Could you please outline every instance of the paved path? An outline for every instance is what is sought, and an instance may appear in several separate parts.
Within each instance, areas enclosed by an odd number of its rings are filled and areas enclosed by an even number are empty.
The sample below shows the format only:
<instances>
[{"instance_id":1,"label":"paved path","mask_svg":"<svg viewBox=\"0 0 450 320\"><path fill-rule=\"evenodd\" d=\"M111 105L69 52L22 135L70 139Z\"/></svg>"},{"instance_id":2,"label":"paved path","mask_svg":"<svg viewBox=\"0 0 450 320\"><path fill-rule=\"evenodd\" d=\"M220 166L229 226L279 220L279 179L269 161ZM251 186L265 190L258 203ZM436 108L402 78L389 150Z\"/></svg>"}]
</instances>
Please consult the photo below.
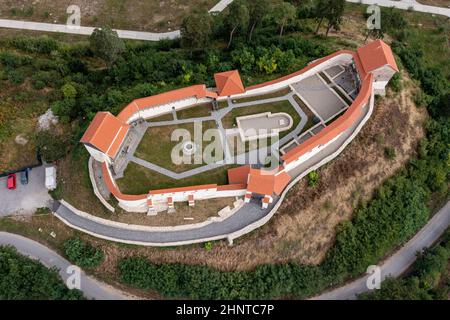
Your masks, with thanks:
<instances>
[{"instance_id":1,"label":"paved path","mask_svg":"<svg viewBox=\"0 0 450 320\"><path fill-rule=\"evenodd\" d=\"M398 1L386 0L346 0L347 2L363 4L369 5L374 4L385 7L394 7L400 9L407 10L411 8L415 11L420 12L442 15L450 17L450 9L441 7L425 5L419 3L413 0L402 0Z\"/></svg>"},{"instance_id":2,"label":"paved path","mask_svg":"<svg viewBox=\"0 0 450 320\"><path fill-rule=\"evenodd\" d=\"M59 270L60 275L65 282L70 275L66 271L66 269L73 264L63 258L55 252L35 241L29 239L22 236L4 232L0 232L0 245L9 245L15 247L20 254L30 257L30 258L38 260L48 268L55 267ZM81 289L86 297L90 299L105 300L115 300L134 299L135 297L126 294L104 283L100 282L89 276L87 276L82 270L81 275Z\"/></svg>"},{"instance_id":3,"label":"paved path","mask_svg":"<svg viewBox=\"0 0 450 320\"><path fill-rule=\"evenodd\" d=\"M435 214L423 228L407 243L399 250L381 265L381 272L383 281L387 277L399 277L412 265L416 258L416 253L422 251L423 248L430 247L446 230L450 225L450 202L448 202L439 212ZM346 285L325 293L319 296L312 298L320 300L336 300L355 299L357 294L369 291L366 285L368 276L363 277L353 281Z\"/></svg>"},{"instance_id":4,"label":"paved path","mask_svg":"<svg viewBox=\"0 0 450 320\"><path fill-rule=\"evenodd\" d=\"M308 120L307 115L297 103L294 98L295 92L291 92L283 96L242 103L233 103L230 98L228 107L213 111L210 116L185 119L177 119L174 111L174 120L154 122L147 122L145 123L148 128L167 125L175 125L205 121L215 121L218 125L218 129L220 133L221 137L222 146L224 146L224 159L219 161L179 173L177 173L135 156L134 155L136 148L130 149L126 157L126 162L130 161L176 180L182 179L212 170L228 164L256 164L257 160L262 160L258 149L238 155L234 155L236 150L231 150L227 137L231 131L236 131L229 129L227 130L223 128L222 119L235 108L242 108L256 105L260 105L288 100L300 117L299 124L286 135L278 141L276 141L269 147L272 155L278 152L278 147L282 146L292 139L298 138ZM118 174L115 178L121 178L123 174ZM127 167L124 164L123 168Z\"/></svg>"}]
</instances>

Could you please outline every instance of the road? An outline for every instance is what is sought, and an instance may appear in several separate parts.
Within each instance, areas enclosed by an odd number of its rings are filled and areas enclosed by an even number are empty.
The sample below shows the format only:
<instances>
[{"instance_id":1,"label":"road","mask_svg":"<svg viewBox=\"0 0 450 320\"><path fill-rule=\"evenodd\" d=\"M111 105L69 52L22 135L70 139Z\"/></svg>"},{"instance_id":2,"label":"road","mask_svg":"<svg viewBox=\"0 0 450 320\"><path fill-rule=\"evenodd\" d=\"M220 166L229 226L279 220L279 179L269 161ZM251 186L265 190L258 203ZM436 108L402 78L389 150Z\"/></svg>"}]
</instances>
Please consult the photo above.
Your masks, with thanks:
<instances>
[{"instance_id":1,"label":"road","mask_svg":"<svg viewBox=\"0 0 450 320\"><path fill-rule=\"evenodd\" d=\"M446 230L450 225L450 202L448 202L439 212L435 214L423 228L408 242L399 250L385 261L381 266L381 273L383 281L387 277L397 277L401 275L412 265L416 258L416 253L422 251L423 248L430 247ZM315 300L338 300L355 299L357 294L369 291L366 285L368 276L363 277L355 280L346 285L322 294L313 298Z\"/></svg>"},{"instance_id":2,"label":"road","mask_svg":"<svg viewBox=\"0 0 450 320\"><path fill-rule=\"evenodd\" d=\"M421 4L414 0L402 0L398 1L386 0L346 0L347 2L371 5L373 4L385 7L393 7L404 10L409 10L411 7L415 11L420 12L442 15L450 17L450 9L441 7L425 5Z\"/></svg>"},{"instance_id":3,"label":"road","mask_svg":"<svg viewBox=\"0 0 450 320\"><path fill-rule=\"evenodd\" d=\"M52 199L48 193L48 191L45 187L45 170L43 166L39 166L32 169L29 173L29 183L26 185L22 185L20 181L20 172L16 173L16 180L17 186L15 190L9 190L6 186L7 177L0 177L0 197L1 201L0 210L0 217L8 215L30 215L34 213L38 207L48 207Z\"/></svg>"},{"instance_id":4,"label":"road","mask_svg":"<svg viewBox=\"0 0 450 320\"><path fill-rule=\"evenodd\" d=\"M21 236L4 232L0 232L0 245L10 245L15 247L18 252L33 259L38 260L47 267L56 267L59 271L60 275L65 282L70 275L66 271L68 267L72 265L70 262L63 258L55 252L37 242ZM82 270L81 275L81 289L86 297L89 299L104 300L117 300L134 299L135 297L126 294L104 283L102 283L87 275Z\"/></svg>"},{"instance_id":5,"label":"road","mask_svg":"<svg viewBox=\"0 0 450 320\"><path fill-rule=\"evenodd\" d=\"M408 242L398 251L394 254L381 265L383 279L388 276L397 277L404 273L416 259L416 253L433 244L446 230L450 225L450 202L448 202L439 212L435 214L423 228ZM64 271L72 264L53 251L34 241L21 236L3 232L0 232L0 245L12 245L22 254L39 260L48 267L55 267L59 269L61 277L66 281L68 274ZM99 300L128 299L134 298L88 276L82 271L81 288L86 297ZM320 295L313 298L315 300L336 300L355 299L356 294L368 291L366 285L367 275L343 286Z\"/></svg>"},{"instance_id":6,"label":"road","mask_svg":"<svg viewBox=\"0 0 450 320\"><path fill-rule=\"evenodd\" d=\"M63 24L57 24L26 21L7 19L0 19L0 27L16 29L63 33L83 35L89 35L94 31L95 27L90 27L82 26L76 27ZM346 0L347 2L367 4L377 4L386 7L395 7L401 9L407 10L412 7L415 11L442 15L450 17L450 9L432 6L423 5L418 3L413 0L403 0L399 1L383 0ZM120 38L137 40L152 41L158 41L164 39L172 39L180 37L180 31L176 30L162 33L149 32L145 32L129 30L114 29L118 34ZM234 0L220 0L209 12L221 12Z\"/></svg>"}]
</instances>

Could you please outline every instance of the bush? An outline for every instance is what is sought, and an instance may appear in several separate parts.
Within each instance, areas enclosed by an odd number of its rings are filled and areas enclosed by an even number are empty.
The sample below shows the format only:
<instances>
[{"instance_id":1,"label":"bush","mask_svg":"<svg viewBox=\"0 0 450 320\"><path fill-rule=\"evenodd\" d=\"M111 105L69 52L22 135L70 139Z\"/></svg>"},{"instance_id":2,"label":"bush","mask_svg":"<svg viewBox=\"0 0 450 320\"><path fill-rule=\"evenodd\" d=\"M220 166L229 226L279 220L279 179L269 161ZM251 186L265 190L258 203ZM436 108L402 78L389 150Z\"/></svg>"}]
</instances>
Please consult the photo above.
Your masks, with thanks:
<instances>
[{"instance_id":1,"label":"bush","mask_svg":"<svg viewBox=\"0 0 450 320\"><path fill-rule=\"evenodd\" d=\"M315 187L317 184L319 180L319 174L315 171L311 171L308 175L308 185L311 187Z\"/></svg>"},{"instance_id":2,"label":"bush","mask_svg":"<svg viewBox=\"0 0 450 320\"><path fill-rule=\"evenodd\" d=\"M82 293L77 290L69 290L64 283L55 269L48 269L41 263L21 255L14 248L1 246L0 249L0 300L78 300L83 299Z\"/></svg>"},{"instance_id":3,"label":"bush","mask_svg":"<svg viewBox=\"0 0 450 320\"><path fill-rule=\"evenodd\" d=\"M391 160L395 159L396 155L396 152L394 148L392 147L385 147L384 152L386 158L390 160Z\"/></svg>"},{"instance_id":4,"label":"bush","mask_svg":"<svg viewBox=\"0 0 450 320\"><path fill-rule=\"evenodd\" d=\"M26 76L25 75L23 71L19 69L14 69L16 70L10 70L7 75L8 79L11 83L12 84L17 85L22 84Z\"/></svg>"},{"instance_id":5,"label":"bush","mask_svg":"<svg viewBox=\"0 0 450 320\"><path fill-rule=\"evenodd\" d=\"M98 266L102 262L104 258L104 254L102 250L94 247L84 242L80 239L74 238L65 241L63 245L65 253L69 260L75 263L79 266L83 268L94 268Z\"/></svg>"}]
</instances>

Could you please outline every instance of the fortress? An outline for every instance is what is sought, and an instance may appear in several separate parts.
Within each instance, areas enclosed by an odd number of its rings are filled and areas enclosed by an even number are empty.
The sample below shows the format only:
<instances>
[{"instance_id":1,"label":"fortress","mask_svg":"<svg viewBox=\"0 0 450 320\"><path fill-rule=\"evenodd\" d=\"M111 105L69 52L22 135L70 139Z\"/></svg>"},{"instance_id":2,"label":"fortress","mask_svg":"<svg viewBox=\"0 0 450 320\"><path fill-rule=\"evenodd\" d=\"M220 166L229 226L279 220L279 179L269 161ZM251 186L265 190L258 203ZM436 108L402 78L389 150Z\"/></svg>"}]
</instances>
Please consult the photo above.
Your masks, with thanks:
<instances>
[{"instance_id":1,"label":"fortress","mask_svg":"<svg viewBox=\"0 0 450 320\"><path fill-rule=\"evenodd\" d=\"M118 201L120 206L127 211L144 212L155 214L164 210L174 210L174 202L187 202L191 206L195 206L195 201L220 197L244 196L244 202L261 201L262 208L267 208L282 192L290 182L320 160L323 150L340 146L350 135L368 112L369 106L374 104L374 94L384 95L386 85L398 69L390 47L380 39L353 51L342 50L312 62L303 69L275 80L245 88L236 70L214 74L216 88L207 88L204 84L192 86L134 100L116 116L108 112L97 113L81 140L93 159L101 163L101 172L105 186ZM314 115L315 123L308 130L292 134L287 141L281 140L279 167L269 170L250 164L228 169L228 184L218 185L214 183L208 184L150 190L145 194L134 195L121 193L116 181L118 172L124 170L124 159L130 151L130 142L133 138L133 128L143 121L181 110L204 107L205 103L210 103L213 107L212 113L219 112L225 113L233 109L233 101L253 97L261 97L287 89L286 97L299 102L296 108L306 108ZM220 104L228 102L228 107L220 109ZM302 111L302 126L306 123L305 115ZM199 174L207 175L208 171ZM275 108L272 113L278 112Z\"/></svg>"}]
</instances>

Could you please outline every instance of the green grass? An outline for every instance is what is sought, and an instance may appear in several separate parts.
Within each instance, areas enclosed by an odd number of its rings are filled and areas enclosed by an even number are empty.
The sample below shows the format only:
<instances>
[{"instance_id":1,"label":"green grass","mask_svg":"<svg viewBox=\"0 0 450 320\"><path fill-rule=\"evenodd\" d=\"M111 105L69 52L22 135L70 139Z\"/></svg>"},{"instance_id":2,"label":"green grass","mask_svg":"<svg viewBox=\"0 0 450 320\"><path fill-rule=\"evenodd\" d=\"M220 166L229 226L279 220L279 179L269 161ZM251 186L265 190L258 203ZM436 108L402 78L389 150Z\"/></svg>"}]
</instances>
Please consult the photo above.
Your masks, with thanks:
<instances>
[{"instance_id":1,"label":"green grass","mask_svg":"<svg viewBox=\"0 0 450 320\"><path fill-rule=\"evenodd\" d=\"M205 117L210 116L212 110L212 106L211 102L206 104L196 105L196 106L185 109L178 111L177 112L177 118L180 119L187 119L199 117Z\"/></svg>"},{"instance_id":2,"label":"green grass","mask_svg":"<svg viewBox=\"0 0 450 320\"><path fill-rule=\"evenodd\" d=\"M169 121L173 121L174 120L172 111L171 113L164 114L160 116L153 118L148 119L147 121L150 122Z\"/></svg>"},{"instance_id":3,"label":"green grass","mask_svg":"<svg viewBox=\"0 0 450 320\"><path fill-rule=\"evenodd\" d=\"M299 124L300 120L300 116L288 100L284 100L282 101L257 105L246 107L236 108L227 114L222 119L222 123L225 128L233 128L233 125L236 125L236 118L238 117L267 112L277 113L278 112L284 112L290 115L293 120L293 124L292 128L294 128ZM280 139L291 131L288 130L280 133Z\"/></svg>"},{"instance_id":4,"label":"green grass","mask_svg":"<svg viewBox=\"0 0 450 320\"><path fill-rule=\"evenodd\" d=\"M288 87L268 94L255 96L237 99L233 99L233 103L241 103L250 102L267 99L279 97L283 97L291 92L291 89Z\"/></svg>"},{"instance_id":5,"label":"green grass","mask_svg":"<svg viewBox=\"0 0 450 320\"><path fill-rule=\"evenodd\" d=\"M225 166L200 174L183 179L177 180L171 178L153 171L134 163L130 162L125 170L124 177L116 180L121 191L126 194L146 194L151 190L167 188L181 187L206 184L214 184L223 185L228 183L227 174L227 170L233 166Z\"/></svg>"},{"instance_id":6,"label":"green grass","mask_svg":"<svg viewBox=\"0 0 450 320\"><path fill-rule=\"evenodd\" d=\"M148 128L135 153L136 157L143 159L162 167L175 172L183 172L203 165L207 163L195 164L192 157L192 164L174 164L171 157L171 152L176 145L180 143L180 140L176 141L171 141L172 132L177 129L185 129L189 131L192 140L194 140L194 123L189 123L185 124L161 126ZM202 121L202 133L211 128L216 128L216 124L215 121ZM202 141L202 151L204 151L206 146L211 142L207 141Z\"/></svg>"}]
</instances>

